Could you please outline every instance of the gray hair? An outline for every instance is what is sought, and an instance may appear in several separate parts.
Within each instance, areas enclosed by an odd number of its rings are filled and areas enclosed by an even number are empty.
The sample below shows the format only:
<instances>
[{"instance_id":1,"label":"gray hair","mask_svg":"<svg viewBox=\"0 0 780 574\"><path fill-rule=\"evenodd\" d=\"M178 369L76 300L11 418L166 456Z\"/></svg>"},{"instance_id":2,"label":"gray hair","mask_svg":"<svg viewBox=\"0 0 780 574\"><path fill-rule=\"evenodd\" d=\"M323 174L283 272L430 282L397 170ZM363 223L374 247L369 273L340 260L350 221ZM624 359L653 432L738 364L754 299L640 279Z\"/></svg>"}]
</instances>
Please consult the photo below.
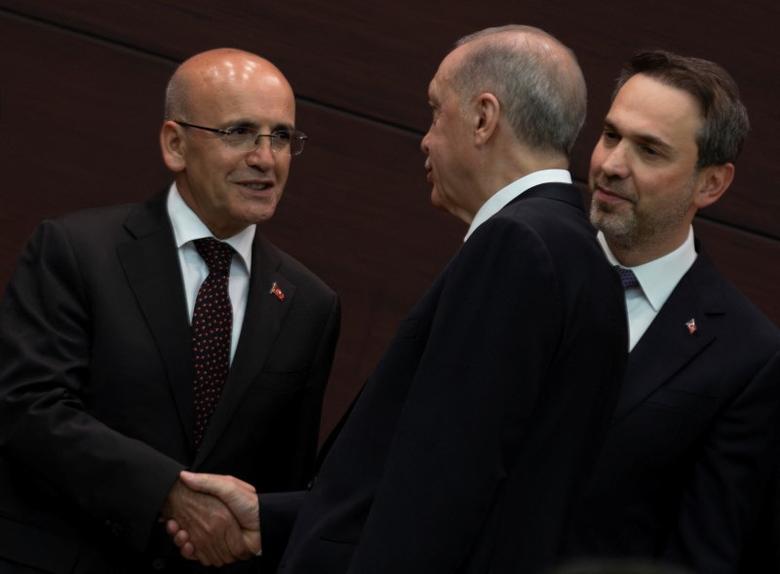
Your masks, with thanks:
<instances>
[{"instance_id":1,"label":"gray hair","mask_svg":"<svg viewBox=\"0 0 780 574\"><path fill-rule=\"evenodd\" d=\"M165 93L164 110L164 119L169 120L182 120L187 118L188 102L188 90L183 75L178 73L179 69L178 66L176 70L172 75L166 87Z\"/></svg>"},{"instance_id":2,"label":"gray hair","mask_svg":"<svg viewBox=\"0 0 780 574\"><path fill-rule=\"evenodd\" d=\"M455 46L475 42L474 48L469 50L454 73L453 83L462 100L469 99L484 91L492 93L499 100L505 115L517 138L521 141L536 148L558 152L568 157L585 119L587 94L585 80L573 52L552 36L540 29L528 26L510 25L485 29L461 38Z\"/></svg>"}]
</instances>

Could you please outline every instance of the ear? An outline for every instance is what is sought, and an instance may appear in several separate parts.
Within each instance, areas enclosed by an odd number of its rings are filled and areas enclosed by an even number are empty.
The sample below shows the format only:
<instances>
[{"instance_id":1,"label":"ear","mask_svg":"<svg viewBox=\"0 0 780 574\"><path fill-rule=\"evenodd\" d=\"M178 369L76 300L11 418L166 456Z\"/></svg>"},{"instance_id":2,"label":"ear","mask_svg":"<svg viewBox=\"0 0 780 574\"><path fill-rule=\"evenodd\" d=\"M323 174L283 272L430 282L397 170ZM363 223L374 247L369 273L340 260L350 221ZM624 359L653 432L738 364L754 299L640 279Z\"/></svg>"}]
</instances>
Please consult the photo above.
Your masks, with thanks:
<instances>
[{"instance_id":1,"label":"ear","mask_svg":"<svg viewBox=\"0 0 780 574\"><path fill-rule=\"evenodd\" d=\"M476 109L475 142L478 146L483 145L492 137L497 128L500 116L500 103L493 93L485 92L478 95L475 102Z\"/></svg>"},{"instance_id":2,"label":"ear","mask_svg":"<svg viewBox=\"0 0 780 574\"><path fill-rule=\"evenodd\" d=\"M718 201L728 188L733 180L735 170L733 162L724 164L708 166L701 169L698 175L698 184L694 196L694 203L697 209L704 208Z\"/></svg>"},{"instance_id":3,"label":"ear","mask_svg":"<svg viewBox=\"0 0 780 574\"><path fill-rule=\"evenodd\" d=\"M186 145L181 133L181 127L172 121L168 120L163 123L160 133L160 142L164 163L172 172L177 173L183 171L186 166L186 161L185 157Z\"/></svg>"}]
</instances>

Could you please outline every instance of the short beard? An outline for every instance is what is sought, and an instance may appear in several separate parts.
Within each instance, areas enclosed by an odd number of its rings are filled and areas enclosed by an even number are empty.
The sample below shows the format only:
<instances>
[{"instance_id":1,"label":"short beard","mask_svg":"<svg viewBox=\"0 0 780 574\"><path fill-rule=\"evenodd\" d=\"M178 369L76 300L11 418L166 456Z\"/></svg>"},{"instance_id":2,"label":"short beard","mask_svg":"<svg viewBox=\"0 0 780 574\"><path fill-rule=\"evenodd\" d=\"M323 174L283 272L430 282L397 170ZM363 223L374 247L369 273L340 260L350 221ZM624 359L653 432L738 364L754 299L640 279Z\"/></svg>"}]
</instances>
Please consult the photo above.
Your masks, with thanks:
<instances>
[{"instance_id":1,"label":"short beard","mask_svg":"<svg viewBox=\"0 0 780 574\"><path fill-rule=\"evenodd\" d=\"M590 209L590 220L593 226L604 233L604 234L610 241L618 244L624 249L631 249L636 245L638 224L635 211L631 210L624 214L619 213L609 205L599 202L595 199L591 202Z\"/></svg>"},{"instance_id":2,"label":"short beard","mask_svg":"<svg viewBox=\"0 0 780 574\"><path fill-rule=\"evenodd\" d=\"M636 204L632 204L631 208L622 212L610 205L593 200L590 207L590 220L593 226L602 231L611 244L615 245L624 250L640 249L669 235L679 228L680 224L687 216L693 198L693 178L686 195L665 208L663 212L657 211L653 212L637 213Z\"/></svg>"}]
</instances>

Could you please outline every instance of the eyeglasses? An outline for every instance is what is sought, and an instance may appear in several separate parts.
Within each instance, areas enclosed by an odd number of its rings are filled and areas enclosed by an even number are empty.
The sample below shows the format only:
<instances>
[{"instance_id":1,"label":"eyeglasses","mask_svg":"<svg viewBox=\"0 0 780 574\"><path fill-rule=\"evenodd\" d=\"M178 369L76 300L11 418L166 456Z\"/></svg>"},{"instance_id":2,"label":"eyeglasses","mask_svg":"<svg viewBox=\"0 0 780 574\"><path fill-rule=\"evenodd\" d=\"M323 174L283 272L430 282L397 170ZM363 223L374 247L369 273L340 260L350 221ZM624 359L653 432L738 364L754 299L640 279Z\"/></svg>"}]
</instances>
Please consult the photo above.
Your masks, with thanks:
<instances>
[{"instance_id":1,"label":"eyeglasses","mask_svg":"<svg viewBox=\"0 0 780 574\"><path fill-rule=\"evenodd\" d=\"M291 155L296 156L301 154L308 136L301 131L281 129L268 134L262 134L258 128L241 125L222 129L201 126L178 120L172 120L176 123L186 128L194 128L218 134L224 143L244 153L252 152L258 148L262 138L269 138L272 152L279 152L288 151Z\"/></svg>"}]
</instances>

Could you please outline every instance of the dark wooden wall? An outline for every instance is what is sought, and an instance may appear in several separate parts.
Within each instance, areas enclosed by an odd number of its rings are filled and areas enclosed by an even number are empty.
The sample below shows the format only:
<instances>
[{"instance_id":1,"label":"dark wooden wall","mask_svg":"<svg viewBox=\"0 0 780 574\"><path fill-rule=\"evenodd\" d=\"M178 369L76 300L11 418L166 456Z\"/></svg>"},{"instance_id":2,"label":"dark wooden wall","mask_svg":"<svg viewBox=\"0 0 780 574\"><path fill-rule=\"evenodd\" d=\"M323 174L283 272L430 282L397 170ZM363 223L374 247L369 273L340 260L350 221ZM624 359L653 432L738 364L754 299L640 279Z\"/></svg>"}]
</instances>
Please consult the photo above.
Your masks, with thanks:
<instances>
[{"instance_id":1,"label":"dark wooden wall","mask_svg":"<svg viewBox=\"0 0 780 574\"><path fill-rule=\"evenodd\" d=\"M579 55L590 89L589 120L575 150L573 172L582 182L619 65L639 48L662 47L719 61L736 77L754 125L733 186L725 198L698 218L695 229L718 267L776 322L780 322L780 146L777 142L780 131L780 4L775 0L658 0L646 2L606 0L590 3L561 0L426 2L403 0L375 4L363 1L137 0L0 0L0 164L5 182L0 191L0 285L6 284L20 250L38 220L83 207L144 199L169 184L157 144L165 81L179 61L200 50L234 45L269 57L286 73L298 95L298 126L311 136L305 155L295 159L284 202L264 232L322 276L342 297L344 315L342 333L323 420L323 432L331 428L377 360L402 317L457 248L465 228L454 219L430 208L419 142L428 125L427 82L457 37L487 26L513 22L537 25L556 35Z\"/></svg>"}]
</instances>

